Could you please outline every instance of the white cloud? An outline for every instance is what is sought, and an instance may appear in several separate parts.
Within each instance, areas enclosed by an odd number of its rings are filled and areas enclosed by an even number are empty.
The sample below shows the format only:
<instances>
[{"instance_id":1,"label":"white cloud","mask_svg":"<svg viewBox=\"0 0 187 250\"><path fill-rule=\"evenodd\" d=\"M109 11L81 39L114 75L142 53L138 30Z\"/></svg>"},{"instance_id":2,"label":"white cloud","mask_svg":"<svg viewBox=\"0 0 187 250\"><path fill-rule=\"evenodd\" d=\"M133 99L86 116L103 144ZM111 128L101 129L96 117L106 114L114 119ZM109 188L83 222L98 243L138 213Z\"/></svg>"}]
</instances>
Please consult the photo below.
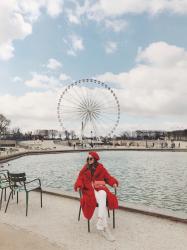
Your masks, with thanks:
<instances>
[{"instance_id":1,"label":"white cloud","mask_svg":"<svg viewBox=\"0 0 187 250\"><path fill-rule=\"evenodd\" d=\"M55 17L59 15L62 11L63 5L63 1L61 0L47 0L46 3L47 12L51 17Z\"/></svg>"},{"instance_id":2,"label":"white cloud","mask_svg":"<svg viewBox=\"0 0 187 250\"><path fill-rule=\"evenodd\" d=\"M122 72L118 74L113 74L112 71L96 77L102 81L112 82L117 89L115 90L120 101L121 109L126 114L134 117L141 116L141 119L148 117L158 119L162 117L165 121L163 122L174 123L180 122L187 125L187 104L186 100L187 92L187 76L186 72L187 58L187 51L181 48L162 42L152 44L145 49L138 52L137 59L139 63L134 68L127 72ZM162 120L161 124L163 124Z\"/></svg>"},{"instance_id":3,"label":"white cloud","mask_svg":"<svg viewBox=\"0 0 187 250\"><path fill-rule=\"evenodd\" d=\"M25 85L31 88L46 89L54 89L58 87L59 87L60 84L58 79L54 77L42 74L39 74L35 72L33 73L32 74L32 78L31 80L27 80L25 81Z\"/></svg>"},{"instance_id":4,"label":"white cloud","mask_svg":"<svg viewBox=\"0 0 187 250\"><path fill-rule=\"evenodd\" d=\"M75 56L77 55L75 51L72 49L68 49L67 52L68 55Z\"/></svg>"},{"instance_id":5,"label":"white cloud","mask_svg":"<svg viewBox=\"0 0 187 250\"><path fill-rule=\"evenodd\" d=\"M148 0L150 1L144 0L118 0L117 4L115 0L97 0L87 9L87 13L91 18L96 19L100 18L101 19L105 17L118 16L131 13L132 14L139 14L144 13L155 14L165 12L169 12L181 14L186 14L187 12L187 1L185 0L180 1L176 0L156 0L158 1L152 0Z\"/></svg>"},{"instance_id":6,"label":"white cloud","mask_svg":"<svg viewBox=\"0 0 187 250\"><path fill-rule=\"evenodd\" d=\"M2 113L6 116L11 120L11 126L15 127L19 127L24 130L47 129L52 128L59 129L56 112L57 104L59 96L59 92L47 91L45 92L28 92L22 96L18 96L8 95L0 96L0 113Z\"/></svg>"},{"instance_id":7,"label":"white cloud","mask_svg":"<svg viewBox=\"0 0 187 250\"><path fill-rule=\"evenodd\" d=\"M105 21L105 25L106 27L111 29L116 32L118 32L122 31L126 29L128 25L126 21L122 19L116 19L112 20L114 19L109 20L111 19L106 19Z\"/></svg>"},{"instance_id":8,"label":"white cloud","mask_svg":"<svg viewBox=\"0 0 187 250\"><path fill-rule=\"evenodd\" d=\"M72 42L72 47L75 51L79 50L83 50L84 49L83 42L82 38L79 37L75 35L72 35L70 38Z\"/></svg>"},{"instance_id":9,"label":"white cloud","mask_svg":"<svg viewBox=\"0 0 187 250\"><path fill-rule=\"evenodd\" d=\"M58 68L62 67L62 64L57 60L53 58L50 58L48 61L47 68L54 70L58 69Z\"/></svg>"},{"instance_id":10,"label":"white cloud","mask_svg":"<svg viewBox=\"0 0 187 250\"><path fill-rule=\"evenodd\" d=\"M21 82L22 80L22 78L18 76L16 76L12 79L14 83L15 82Z\"/></svg>"},{"instance_id":11,"label":"white cloud","mask_svg":"<svg viewBox=\"0 0 187 250\"><path fill-rule=\"evenodd\" d=\"M61 75L60 73L59 80L64 81L71 79L71 77L63 73Z\"/></svg>"},{"instance_id":12,"label":"white cloud","mask_svg":"<svg viewBox=\"0 0 187 250\"><path fill-rule=\"evenodd\" d=\"M153 43L144 50L139 49L137 57L137 62L143 62L147 64L155 65L163 67L164 66L168 67L169 66L185 66L187 61L187 53L184 49L173 45L169 45L165 42L156 42L158 43Z\"/></svg>"},{"instance_id":13,"label":"white cloud","mask_svg":"<svg viewBox=\"0 0 187 250\"><path fill-rule=\"evenodd\" d=\"M76 56L78 51L80 51L84 50L84 48L83 39L80 37L74 34L72 35L71 35L67 38L69 39L64 39L64 41L68 47L67 54L74 56Z\"/></svg>"},{"instance_id":14,"label":"white cloud","mask_svg":"<svg viewBox=\"0 0 187 250\"><path fill-rule=\"evenodd\" d=\"M74 13L73 15L73 11L69 9L70 10L65 11L67 12L67 16L68 20L71 24L80 24L80 20Z\"/></svg>"},{"instance_id":15,"label":"white cloud","mask_svg":"<svg viewBox=\"0 0 187 250\"><path fill-rule=\"evenodd\" d=\"M13 47L11 42L6 42L8 43L1 43L0 46L0 59L6 61L13 57L14 55L14 47Z\"/></svg>"},{"instance_id":16,"label":"white cloud","mask_svg":"<svg viewBox=\"0 0 187 250\"><path fill-rule=\"evenodd\" d=\"M90 0L87 0L83 1L82 5L78 2L80 1L75 0L71 0L71 4L74 4L70 6L72 7L70 8L66 8L66 12L68 20L71 24L81 24L81 17L83 17L89 8L90 4Z\"/></svg>"},{"instance_id":17,"label":"white cloud","mask_svg":"<svg viewBox=\"0 0 187 250\"><path fill-rule=\"evenodd\" d=\"M42 9L46 8L48 14L52 17L54 17L60 14L62 10L62 6L63 0L29 0L31 1L23 0L1 0L0 3L0 60L8 60L14 56L14 49L13 42L18 39L23 39L32 33L32 26L34 22L36 22L41 14Z\"/></svg>"},{"instance_id":18,"label":"white cloud","mask_svg":"<svg viewBox=\"0 0 187 250\"><path fill-rule=\"evenodd\" d=\"M117 48L117 43L112 41L108 41L105 46L105 50L107 54L112 54L112 53L116 52Z\"/></svg>"},{"instance_id":19,"label":"white cloud","mask_svg":"<svg viewBox=\"0 0 187 250\"><path fill-rule=\"evenodd\" d=\"M71 12L72 16L76 17L75 23L81 23L80 19L86 18L89 20L93 20L98 22L112 18L114 19L117 18L116 20L124 15L134 14L138 15L141 14L146 13L150 15L154 15L166 12L182 15L187 14L187 0L149 0L117 0L119 1L113 0L94 0L96 1L90 0L81 1L76 0L76 1L73 0L70 2L75 4L67 11ZM70 22L74 19L70 18Z\"/></svg>"}]
</instances>

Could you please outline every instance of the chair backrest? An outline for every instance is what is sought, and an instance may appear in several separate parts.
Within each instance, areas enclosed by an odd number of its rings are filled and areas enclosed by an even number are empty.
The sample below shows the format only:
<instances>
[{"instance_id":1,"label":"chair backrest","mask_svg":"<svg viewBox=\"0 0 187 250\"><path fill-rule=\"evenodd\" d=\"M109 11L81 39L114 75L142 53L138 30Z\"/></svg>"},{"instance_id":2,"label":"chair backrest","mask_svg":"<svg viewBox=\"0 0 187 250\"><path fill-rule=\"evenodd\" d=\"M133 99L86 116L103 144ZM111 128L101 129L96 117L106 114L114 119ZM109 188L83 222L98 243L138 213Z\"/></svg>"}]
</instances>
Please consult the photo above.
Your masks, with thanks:
<instances>
[{"instance_id":1,"label":"chair backrest","mask_svg":"<svg viewBox=\"0 0 187 250\"><path fill-rule=\"evenodd\" d=\"M18 184L23 185L24 185L24 183L26 180L26 174L24 173L8 173L8 176L11 188L13 186L17 186Z\"/></svg>"},{"instance_id":2,"label":"chair backrest","mask_svg":"<svg viewBox=\"0 0 187 250\"><path fill-rule=\"evenodd\" d=\"M8 170L0 170L0 185L1 187L1 182L9 181L8 180Z\"/></svg>"}]
</instances>

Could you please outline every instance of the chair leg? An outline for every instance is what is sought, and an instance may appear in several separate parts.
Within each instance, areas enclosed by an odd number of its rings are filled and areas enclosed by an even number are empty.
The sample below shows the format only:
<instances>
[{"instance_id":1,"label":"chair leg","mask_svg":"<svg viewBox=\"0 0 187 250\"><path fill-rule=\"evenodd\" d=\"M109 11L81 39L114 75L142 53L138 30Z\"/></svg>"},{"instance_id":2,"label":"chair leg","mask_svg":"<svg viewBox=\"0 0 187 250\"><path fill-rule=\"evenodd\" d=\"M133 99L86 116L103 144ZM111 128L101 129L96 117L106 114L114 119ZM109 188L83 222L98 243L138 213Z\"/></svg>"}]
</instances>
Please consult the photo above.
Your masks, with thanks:
<instances>
[{"instance_id":1,"label":"chair leg","mask_svg":"<svg viewBox=\"0 0 187 250\"><path fill-rule=\"evenodd\" d=\"M108 218L110 218L110 212L108 208Z\"/></svg>"},{"instance_id":2,"label":"chair leg","mask_svg":"<svg viewBox=\"0 0 187 250\"><path fill-rule=\"evenodd\" d=\"M43 205L42 196L42 189L40 189L40 195L41 207L41 209Z\"/></svg>"},{"instance_id":3,"label":"chair leg","mask_svg":"<svg viewBox=\"0 0 187 250\"><path fill-rule=\"evenodd\" d=\"M113 228L115 228L115 210L113 208Z\"/></svg>"},{"instance_id":4,"label":"chair leg","mask_svg":"<svg viewBox=\"0 0 187 250\"><path fill-rule=\"evenodd\" d=\"M17 205L18 203L18 190L17 192Z\"/></svg>"},{"instance_id":5,"label":"chair leg","mask_svg":"<svg viewBox=\"0 0 187 250\"><path fill-rule=\"evenodd\" d=\"M9 195L8 200L6 205L5 212L6 213L9 203L11 195L13 194L13 193L12 189Z\"/></svg>"},{"instance_id":6,"label":"chair leg","mask_svg":"<svg viewBox=\"0 0 187 250\"><path fill-rule=\"evenodd\" d=\"M1 193L0 206L0 211L1 209L2 204L3 192L3 188L1 189Z\"/></svg>"},{"instance_id":7,"label":"chair leg","mask_svg":"<svg viewBox=\"0 0 187 250\"><path fill-rule=\"evenodd\" d=\"M4 201L6 201L6 189L5 187L5 192Z\"/></svg>"},{"instance_id":8,"label":"chair leg","mask_svg":"<svg viewBox=\"0 0 187 250\"><path fill-rule=\"evenodd\" d=\"M28 204L29 194L26 190L26 217L28 214Z\"/></svg>"},{"instance_id":9,"label":"chair leg","mask_svg":"<svg viewBox=\"0 0 187 250\"><path fill-rule=\"evenodd\" d=\"M90 232L90 220L88 220L88 232Z\"/></svg>"},{"instance_id":10,"label":"chair leg","mask_svg":"<svg viewBox=\"0 0 187 250\"><path fill-rule=\"evenodd\" d=\"M81 209L81 205L80 205L78 218L78 221L80 221Z\"/></svg>"}]
</instances>

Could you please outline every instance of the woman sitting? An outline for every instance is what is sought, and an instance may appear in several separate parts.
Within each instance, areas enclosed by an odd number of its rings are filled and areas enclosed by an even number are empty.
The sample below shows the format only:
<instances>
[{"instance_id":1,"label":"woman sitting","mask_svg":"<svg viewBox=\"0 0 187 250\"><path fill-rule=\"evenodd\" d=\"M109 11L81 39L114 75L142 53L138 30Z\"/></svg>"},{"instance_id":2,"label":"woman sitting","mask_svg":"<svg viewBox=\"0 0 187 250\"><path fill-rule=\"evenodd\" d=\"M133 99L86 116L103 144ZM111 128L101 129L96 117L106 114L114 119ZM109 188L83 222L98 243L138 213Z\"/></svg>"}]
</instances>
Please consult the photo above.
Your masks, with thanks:
<instances>
[{"instance_id":1,"label":"woman sitting","mask_svg":"<svg viewBox=\"0 0 187 250\"><path fill-rule=\"evenodd\" d=\"M118 187L118 180L111 176L101 163L97 162L100 158L97 152L91 151L93 152L89 152L86 163L81 170L74 186L75 191L78 191L79 188L82 192L81 205L84 215L89 221L92 217L95 209L98 203L98 220L96 226L98 230L100 230L107 240L114 241L114 239L110 232L108 228L107 221L107 213L106 200L109 209L118 209L118 201L116 196L112 193L110 191L105 185L105 183L113 187Z\"/></svg>"}]
</instances>

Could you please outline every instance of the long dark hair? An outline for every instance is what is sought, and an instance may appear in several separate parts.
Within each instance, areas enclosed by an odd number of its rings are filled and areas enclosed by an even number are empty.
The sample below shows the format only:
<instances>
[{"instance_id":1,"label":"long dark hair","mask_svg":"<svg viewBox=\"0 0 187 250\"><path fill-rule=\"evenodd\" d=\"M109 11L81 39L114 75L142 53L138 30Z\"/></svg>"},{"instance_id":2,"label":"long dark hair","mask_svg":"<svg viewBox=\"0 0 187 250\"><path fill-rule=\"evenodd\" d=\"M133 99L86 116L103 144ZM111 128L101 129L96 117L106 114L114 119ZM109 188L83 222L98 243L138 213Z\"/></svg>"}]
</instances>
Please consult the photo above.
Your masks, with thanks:
<instances>
[{"instance_id":1,"label":"long dark hair","mask_svg":"<svg viewBox=\"0 0 187 250\"><path fill-rule=\"evenodd\" d=\"M94 162L91 164L90 165L87 160L87 170L88 168L90 170L92 175L93 175L98 165L98 161L94 158Z\"/></svg>"}]
</instances>

